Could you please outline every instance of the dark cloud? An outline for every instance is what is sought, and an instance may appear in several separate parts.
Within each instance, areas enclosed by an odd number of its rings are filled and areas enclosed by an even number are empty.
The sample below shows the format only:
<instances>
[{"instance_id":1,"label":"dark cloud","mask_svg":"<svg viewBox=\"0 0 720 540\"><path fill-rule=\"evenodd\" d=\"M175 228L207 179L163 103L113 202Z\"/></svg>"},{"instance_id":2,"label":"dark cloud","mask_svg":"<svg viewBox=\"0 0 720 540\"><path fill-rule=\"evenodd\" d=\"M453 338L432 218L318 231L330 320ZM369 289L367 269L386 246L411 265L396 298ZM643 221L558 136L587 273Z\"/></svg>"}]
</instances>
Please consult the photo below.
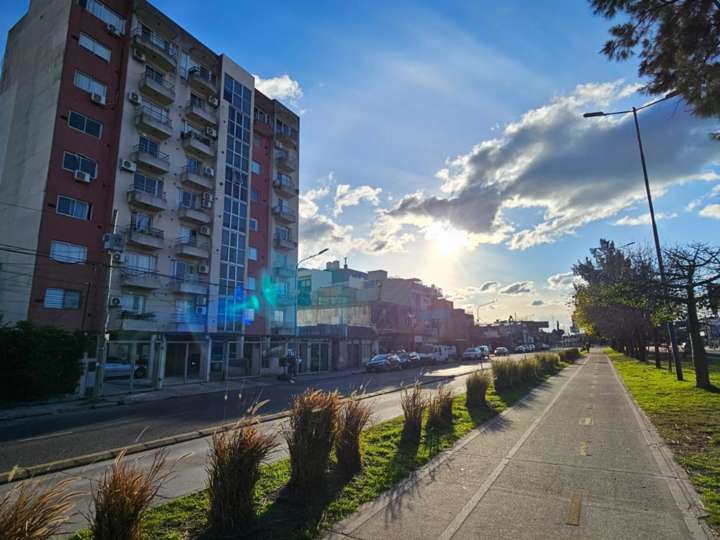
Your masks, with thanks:
<instances>
[{"instance_id":1,"label":"dark cloud","mask_svg":"<svg viewBox=\"0 0 720 540\"><path fill-rule=\"evenodd\" d=\"M527 294L533 292L533 285L534 285L532 281L522 281L513 283L499 290L499 294L510 295L518 295Z\"/></svg>"},{"instance_id":2,"label":"dark cloud","mask_svg":"<svg viewBox=\"0 0 720 540\"><path fill-rule=\"evenodd\" d=\"M535 300L533 300L530 305L534 307L541 306L545 305L545 302L543 300L537 299Z\"/></svg>"},{"instance_id":3,"label":"dark cloud","mask_svg":"<svg viewBox=\"0 0 720 540\"><path fill-rule=\"evenodd\" d=\"M480 285L479 290L479 292L488 292L496 289L499 285L499 283L495 281L487 281Z\"/></svg>"}]
</instances>

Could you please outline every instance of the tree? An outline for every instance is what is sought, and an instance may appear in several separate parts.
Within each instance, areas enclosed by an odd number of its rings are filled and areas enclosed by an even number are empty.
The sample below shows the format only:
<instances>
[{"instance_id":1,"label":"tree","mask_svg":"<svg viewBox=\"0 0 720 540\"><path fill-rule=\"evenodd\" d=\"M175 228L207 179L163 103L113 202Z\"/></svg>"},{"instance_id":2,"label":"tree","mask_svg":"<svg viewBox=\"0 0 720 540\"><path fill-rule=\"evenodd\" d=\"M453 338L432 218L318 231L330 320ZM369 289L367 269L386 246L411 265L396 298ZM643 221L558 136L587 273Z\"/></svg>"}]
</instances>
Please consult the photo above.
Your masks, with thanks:
<instances>
[{"instance_id":1,"label":"tree","mask_svg":"<svg viewBox=\"0 0 720 540\"><path fill-rule=\"evenodd\" d=\"M710 380L707 359L704 345L700 330L698 311L706 308L712 309L714 301L715 288L720 280L720 248L714 248L700 243L696 243L686 247L678 247L665 250L668 266L667 279L672 301L682 304L687 311L688 328L696 376L696 387L708 389L712 387Z\"/></svg>"},{"instance_id":2,"label":"tree","mask_svg":"<svg viewBox=\"0 0 720 540\"><path fill-rule=\"evenodd\" d=\"M643 90L650 94L664 94L674 91L679 92L699 116L720 116L720 4L720 0L589 0L595 13L609 19L620 16L628 20L610 27L611 39L603 46L602 53L612 60L625 61L638 53L640 59L638 75L650 79Z\"/></svg>"}]
</instances>

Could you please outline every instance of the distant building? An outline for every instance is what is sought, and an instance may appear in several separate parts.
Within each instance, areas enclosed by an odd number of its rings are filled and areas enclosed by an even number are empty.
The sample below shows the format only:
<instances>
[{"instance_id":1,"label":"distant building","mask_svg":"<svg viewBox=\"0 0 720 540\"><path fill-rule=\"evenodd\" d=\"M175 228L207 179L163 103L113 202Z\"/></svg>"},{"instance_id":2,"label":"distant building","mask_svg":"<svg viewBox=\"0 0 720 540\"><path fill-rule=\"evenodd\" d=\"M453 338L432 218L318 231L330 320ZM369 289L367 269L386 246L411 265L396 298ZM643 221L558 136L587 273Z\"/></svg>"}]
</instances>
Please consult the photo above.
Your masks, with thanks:
<instances>
[{"instance_id":1,"label":"distant building","mask_svg":"<svg viewBox=\"0 0 720 540\"><path fill-rule=\"evenodd\" d=\"M473 332L473 340L476 344L485 345L495 348L502 346L510 349L519 345L534 344L549 344L551 334L541 331L549 327L549 321L527 321L509 319L502 321L499 320L490 324L481 324L474 327Z\"/></svg>"}]
</instances>

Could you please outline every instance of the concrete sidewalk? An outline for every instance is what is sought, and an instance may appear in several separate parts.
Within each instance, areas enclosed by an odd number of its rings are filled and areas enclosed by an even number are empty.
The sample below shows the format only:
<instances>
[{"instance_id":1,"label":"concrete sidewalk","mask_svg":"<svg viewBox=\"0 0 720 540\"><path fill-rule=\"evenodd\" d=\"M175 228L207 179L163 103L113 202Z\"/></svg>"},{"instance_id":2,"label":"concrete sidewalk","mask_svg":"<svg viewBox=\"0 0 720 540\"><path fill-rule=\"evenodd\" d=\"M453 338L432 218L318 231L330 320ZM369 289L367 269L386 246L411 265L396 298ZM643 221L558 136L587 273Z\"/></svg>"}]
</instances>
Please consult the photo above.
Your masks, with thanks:
<instances>
[{"instance_id":1,"label":"concrete sidewalk","mask_svg":"<svg viewBox=\"0 0 720 540\"><path fill-rule=\"evenodd\" d=\"M522 402L466 438L455 449L435 460L411 479L334 527L327 538L392 539L536 538L649 539L714 538L700 518L703 512L696 493L649 422L631 399L605 355L595 352L543 385Z\"/></svg>"}]
</instances>

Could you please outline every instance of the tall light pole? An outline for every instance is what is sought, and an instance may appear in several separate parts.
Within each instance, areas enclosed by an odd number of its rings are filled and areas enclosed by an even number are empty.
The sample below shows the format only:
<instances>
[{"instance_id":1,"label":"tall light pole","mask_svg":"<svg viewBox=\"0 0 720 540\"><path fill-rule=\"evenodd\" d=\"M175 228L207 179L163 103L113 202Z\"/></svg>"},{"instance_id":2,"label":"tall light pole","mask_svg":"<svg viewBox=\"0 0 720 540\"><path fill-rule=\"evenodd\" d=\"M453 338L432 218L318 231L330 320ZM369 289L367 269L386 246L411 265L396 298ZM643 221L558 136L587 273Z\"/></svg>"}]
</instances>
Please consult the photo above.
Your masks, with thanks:
<instances>
[{"instance_id":1,"label":"tall light pole","mask_svg":"<svg viewBox=\"0 0 720 540\"><path fill-rule=\"evenodd\" d=\"M672 92L662 98L640 107L633 107L629 110L619 111L607 113L601 111L586 113L582 116L586 118L628 114L632 113L634 121L644 179L645 188L648 202L654 241L663 294L667 296L667 285L663 260L649 182L646 163L638 119L637 112L677 96L679 92ZM672 359L675 364L676 373L679 380L683 379L682 365L680 364L674 325L672 321L668 321L667 326L671 347L671 353Z\"/></svg>"},{"instance_id":2,"label":"tall light pole","mask_svg":"<svg viewBox=\"0 0 720 540\"><path fill-rule=\"evenodd\" d=\"M298 337L298 323L297 319L298 315L298 299L299 295L298 286L298 274L299 268L301 263L319 256L329 251L329 248L324 248L316 253L299 260L296 264L295 273L294 277L295 283L294 303L295 314L294 315L294 336L296 340Z\"/></svg>"}]
</instances>

